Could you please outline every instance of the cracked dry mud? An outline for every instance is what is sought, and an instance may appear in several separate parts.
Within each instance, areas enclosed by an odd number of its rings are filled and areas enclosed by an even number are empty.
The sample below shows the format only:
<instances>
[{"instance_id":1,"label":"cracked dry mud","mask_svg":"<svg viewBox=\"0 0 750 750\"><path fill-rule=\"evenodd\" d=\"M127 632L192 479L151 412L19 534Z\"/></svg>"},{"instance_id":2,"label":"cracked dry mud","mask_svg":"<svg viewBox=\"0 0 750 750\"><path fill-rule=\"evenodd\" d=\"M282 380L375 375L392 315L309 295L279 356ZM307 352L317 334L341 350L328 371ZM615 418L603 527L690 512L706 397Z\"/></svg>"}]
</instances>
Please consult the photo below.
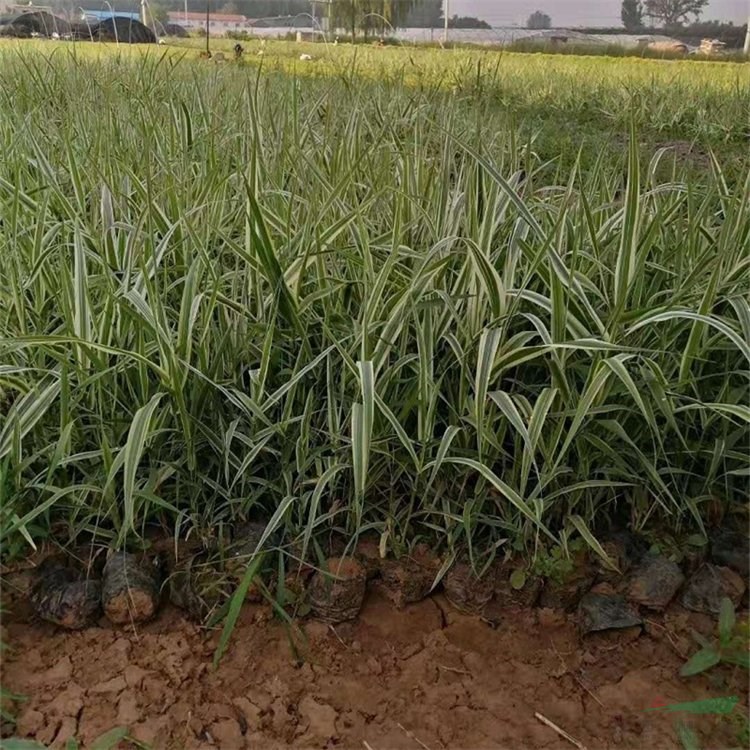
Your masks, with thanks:
<instances>
[{"instance_id":1,"label":"cracked dry mud","mask_svg":"<svg viewBox=\"0 0 750 750\"><path fill-rule=\"evenodd\" d=\"M160 750L220 748L362 748L365 742L373 750L412 750L422 743L432 750L443 748L569 748L565 741L533 717L538 711L589 748L679 748L671 715L643 712L652 703L696 700L716 694L707 678L680 679L680 649L690 650L689 628L713 632L713 619L674 608L656 618L640 638L619 640L616 633L601 641L580 641L573 618L546 610L510 611L495 631L479 618L459 614L439 595L399 610L380 592L370 592L357 620L333 627L315 620L302 623L307 639L302 664L294 660L284 629L261 604L244 607L227 655L216 671L210 664L219 633L205 631L169 607L153 622L123 629L104 624L78 632L64 632L48 624L31 622L20 607L5 618L12 651L4 655L3 686L29 698L17 707L17 733L61 748L73 734L85 749L103 732L117 725L129 726L134 737ZM708 716L690 718L706 747L732 746L733 737L726 724ZM725 691L738 694L747 706L747 689L732 675Z\"/></svg>"}]
</instances>

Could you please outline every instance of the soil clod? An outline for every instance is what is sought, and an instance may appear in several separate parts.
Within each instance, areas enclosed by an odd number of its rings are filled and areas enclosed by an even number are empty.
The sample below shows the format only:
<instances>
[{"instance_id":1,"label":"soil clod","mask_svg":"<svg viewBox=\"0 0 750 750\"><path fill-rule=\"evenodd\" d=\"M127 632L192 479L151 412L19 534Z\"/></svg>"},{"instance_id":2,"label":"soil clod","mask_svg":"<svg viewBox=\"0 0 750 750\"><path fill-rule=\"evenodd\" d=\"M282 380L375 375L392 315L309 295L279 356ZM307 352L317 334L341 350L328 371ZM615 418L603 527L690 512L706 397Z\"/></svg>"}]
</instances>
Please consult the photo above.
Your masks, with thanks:
<instances>
[{"instance_id":1,"label":"soil clod","mask_svg":"<svg viewBox=\"0 0 750 750\"><path fill-rule=\"evenodd\" d=\"M609 630L630 628L641 625L642 621L637 611L623 596L614 594L588 593L580 601L578 610L579 624L582 634Z\"/></svg>"},{"instance_id":2,"label":"soil clod","mask_svg":"<svg viewBox=\"0 0 750 750\"><path fill-rule=\"evenodd\" d=\"M647 608L660 611L666 608L684 582L685 578L679 566L673 561L663 556L647 554L630 577L628 588L628 598L632 601Z\"/></svg>"},{"instance_id":3,"label":"soil clod","mask_svg":"<svg viewBox=\"0 0 750 750\"><path fill-rule=\"evenodd\" d=\"M326 562L326 570L316 572L312 580L310 590L310 603L312 611L318 618L334 624L356 618L362 606L366 587L366 573L364 567L354 558L329 558Z\"/></svg>"},{"instance_id":4,"label":"soil clod","mask_svg":"<svg viewBox=\"0 0 750 750\"><path fill-rule=\"evenodd\" d=\"M467 614L480 614L493 596L494 582L491 576L478 577L470 563L459 561L454 564L447 573L443 581L445 597L456 609Z\"/></svg>"},{"instance_id":5,"label":"soil clod","mask_svg":"<svg viewBox=\"0 0 750 750\"><path fill-rule=\"evenodd\" d=\"M42 619L68 629L82 629L93 621L100 611L102 590L100 580L86 579L82 571L72 568L64 561L58 558L47 558L39 567L34 575L29 598L35 613Z\"/></svg>"},{"instance_id":6,"label":"soil clod","mask_svg":"<svg viewBox=\"0 0 750 750\"><path fill-rule=\"evenodd\" d=\"M689 579L681 600L684 607L693 611L714 614L719 614L722 599L728 597L736 608L739 604L746 589L745 583L737 572L727 567L721 567L707 564L702 567Z\"/></svg>"},{"instance_id":7,"label":"soil clod","mask_svg":"<svg viewBox=\"0 0 750 750\"><path fill-rule=\"evenodd\" d=\"M729 529L719 529L711 535L711 558L718 565L729 567L738 573L746 580L750 577L750 538L747 534Z\"/></svg>"},{"instance_id":8,"label":"soil clod","mask_svg":"<svg viewBox=\"0 0 750 750\"><path fill-rule=\"evenodd\" d=\"M158 609L160 588L159 572L156 568L141 561L133 554L121 551L112 554L105 565L102 592L102 600L106 616L113 624L123 624L149 621Z\"/></svg>"}]
</instances>

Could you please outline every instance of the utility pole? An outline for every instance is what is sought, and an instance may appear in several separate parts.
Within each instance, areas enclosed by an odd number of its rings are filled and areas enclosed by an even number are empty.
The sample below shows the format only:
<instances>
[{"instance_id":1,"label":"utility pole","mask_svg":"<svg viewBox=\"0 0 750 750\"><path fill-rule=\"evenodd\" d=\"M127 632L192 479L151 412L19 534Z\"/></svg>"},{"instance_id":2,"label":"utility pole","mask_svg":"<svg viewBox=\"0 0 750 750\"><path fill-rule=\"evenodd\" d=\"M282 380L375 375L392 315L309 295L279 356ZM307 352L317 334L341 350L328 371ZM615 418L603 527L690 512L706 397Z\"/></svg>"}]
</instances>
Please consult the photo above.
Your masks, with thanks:
<instances>
[{"instance_id":1,"label":"utility pole","mask_svg":"<svg viewBox=\"0 0 750 750\"><path fill-rule=\"evenodd\" d=\"M748 17L746 33L744 47L744 53L746 56L750 56L750 14Z\"/></svg>"},{"instance_id":2,"label":"utility pole","mask_svg":"<svg viewBox=\"0 0 750 750\"><path fill-rule=\"evenodd\" d=\"M188 7L187 0L185 0L184 5L184 22L187 28L188 18Z\"/></svg>"},{"instance_id":3,"label":"utility pole","mask_svg":"<svg viewBox=\"0 0 750 750\"><path fill-rule=\"evenodd\" d=\"M206 52L207 56L210 56L210 46L209 42L210 38L210 0L206 0Z\"/></svg>"},{"instance_id":4,"label":"utility pole","mask_svg":"<svg viewBox=\"0 0 750 750\"><path fill-rule=\"evenodd\" d=\"M450 0L444 0L444 22L443 43L447 44L448 40L449 18L449 8Z\"/></svg>"}]
</instances>

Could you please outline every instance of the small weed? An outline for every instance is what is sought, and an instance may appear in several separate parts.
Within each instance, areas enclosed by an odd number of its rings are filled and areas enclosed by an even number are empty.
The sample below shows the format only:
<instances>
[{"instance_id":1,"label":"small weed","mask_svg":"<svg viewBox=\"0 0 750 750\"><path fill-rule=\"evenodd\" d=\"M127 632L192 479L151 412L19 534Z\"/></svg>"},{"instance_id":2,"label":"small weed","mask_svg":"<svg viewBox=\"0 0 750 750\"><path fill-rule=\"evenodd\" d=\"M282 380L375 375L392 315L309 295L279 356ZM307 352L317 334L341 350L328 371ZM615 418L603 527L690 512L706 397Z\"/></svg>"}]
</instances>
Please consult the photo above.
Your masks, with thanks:
<instances>
[{"instance_id":1,"label":"small weed","mask_svg":"<svg viewBox=\"0 0 750 750\"><path fill-rule=\"evenodd\" d=\"M699 634L694 632L694 637L703 648L693 655L683 667L681 671L681 676L692 676L704 672L721 663L738 665L750 670L750 654L747 649L747 638L746 627L737 626L734 608L729 598L723 598L721 605L718 628L718 640L714 642L709 641Z\"/></svg>"},{"instance_id":2,"label":"small weed","mask_svg":"<svg viewBox=\"0 0 750 750\"><path fill-rule=\"evenodd\" d=\"M567 552L561 545L553 547L549 550L542 550L538 553L531 570L537 575L548 579L557 584L562 584L572 575L576 568L576 560L585 550L585 544L583 540L577 539L567 544Z\"/></svg>"},{"instance_id":3,"label":"small weed","mask_svg":"<svg viewBox=\"0 0 750 750\"><path fill-rule=\"evenodd\" d=\"M718 638L713 642L694 632L694 636L702 648L688 660L681 670L681 676L686 677L704 673L720 664L729 664L750 669L750 653L748 653L748 623L737 624L733 603L727 598L723 598L721 605L718 627ZM750 725L744 708L740 705L740 711L735 710L739 703L737 697L712 699L696 702L701 704L704 710L693 710L692 713L710 713L727 717L727 721L732 724L738 742L741 747L747 747L750 736ZM684 750L700 750L700 742L694 730L681 720L675 728Z\"/></svg>"},{"instance_id":4,"label":"small weed","mask_svg":"<svg viewBox=\"0 0 750 750\"><path fill-rule=\"evenodd\" d=\"M151 750L151 746L135 739L129 735L129 729L125 727L115 727L96 738L89 746L91 750L114 750L123 740L139 750ZM10 738L3 741L0 747L4 750L47 750L47 746L34 740L15 738ZM74 738L69 738L64 746L65 750L78 750L82 745Z\"/></svg>"}]
</instances>

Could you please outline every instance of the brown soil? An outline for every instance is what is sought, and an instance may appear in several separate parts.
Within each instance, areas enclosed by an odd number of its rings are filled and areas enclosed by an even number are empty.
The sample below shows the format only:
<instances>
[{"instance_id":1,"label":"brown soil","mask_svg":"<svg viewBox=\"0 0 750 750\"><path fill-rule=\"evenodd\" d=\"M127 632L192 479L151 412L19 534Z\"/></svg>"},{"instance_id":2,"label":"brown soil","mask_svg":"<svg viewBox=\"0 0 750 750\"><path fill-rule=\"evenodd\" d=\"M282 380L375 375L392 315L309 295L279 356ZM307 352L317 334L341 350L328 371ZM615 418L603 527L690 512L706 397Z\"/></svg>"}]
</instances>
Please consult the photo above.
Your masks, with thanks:
<instances>
[{"instance_id":1,"label":"brown soil","mask_svg":"<svg viewBox=\"0 0 750 750\"><path fill-rule=\"evenodd\" d=\"M674 607L647 620L646 628L581 640L570 616L544 609L508 612L494 631L479 618L457 614L441 595L398 609L380 591L369 592L358 620L333 627L313 620L301 624L306 636L301 660L294 658L287 632L262 604L244 607L227 654L216 671L210 663L219 636L187 621L179 611L168 606L155 621L136 627L118 628L105 624L75 633L32 621L19 605L5 618L11 649L3 664L2 686L28 698L17 706L17 733L59 747L74 734L85 748L101 733L121 724L130 727L132 736L160 750L211 748L370 748L374 750L437 750L441 748L495 748L567 750L574 747L534 716L539 712L590 750L629 748L678 748L674 714L644 711L653 705L737 694L747 706L746 675L721 667L712 677L679 678L679 668L695 647L688 635L691 627L711 634L715 620ZM682 715L699 734L704 748L731 747L739 744L727 718Z\"/></svg>"}]
</instances>

